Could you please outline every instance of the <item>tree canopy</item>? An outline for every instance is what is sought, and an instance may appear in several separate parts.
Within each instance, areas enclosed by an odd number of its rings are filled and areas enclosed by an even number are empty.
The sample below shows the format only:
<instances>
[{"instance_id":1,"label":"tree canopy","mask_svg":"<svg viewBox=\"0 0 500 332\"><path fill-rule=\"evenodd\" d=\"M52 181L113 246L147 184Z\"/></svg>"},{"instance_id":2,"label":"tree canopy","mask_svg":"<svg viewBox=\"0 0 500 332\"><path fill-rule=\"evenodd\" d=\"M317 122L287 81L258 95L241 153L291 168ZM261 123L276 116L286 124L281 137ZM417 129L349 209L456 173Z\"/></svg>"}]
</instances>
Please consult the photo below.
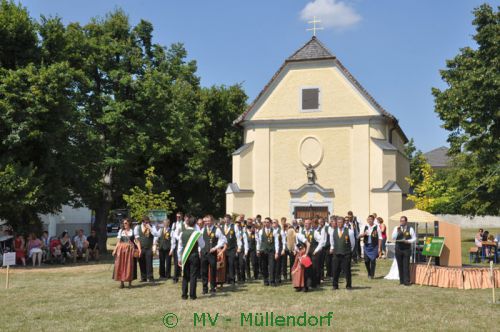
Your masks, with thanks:
<instances>
[{"instance_id":1,"label":"tree canopy","mask_svg":"<svg viewBox=\"0 0 500 332\"><path fill-rule=\"evenodd\" d=\"M496 12L491 6L484 4L474 10L476 33L473 37L478 48L464 47L456 57L447 61L447 69L440 71L442 78L447 85L445 90L434 88L432 92L435 98L435 111L443 122L443 127L449 131L450 154L454 159L454 170L447 185L453 186L456 193L453 203L457 212L467 214L485 214L500 215L500 74L500 14L497 7Z\"/></svg>"},{"instance_id":2,"label":"tree canopy","mask_svg":"<svg viewBox=\"0 0 500 332\"><path fill-rule=\"evenodd\" d=\"M37 218L37 213L57 212L63 204L85 205L96 212L96 225L103 247L106 239L106 223L110 209L124 207L123 194L143 182L143 171L153 165L156 171L155 192L171 192L177 206L184 211L222 213L224 209L224 189L231 177L231 152L241 143L241 134L231 123L244 110L247 98L240 85L203 88L197 75L196 61L188 59L187 51L180 42L167 47L154 43L152 23L142 20L134 27L125 12L118 9L101 18L95 18L86 24L72 23L65 25L59 17L41 17L38 22L29 16L25 8L11 1L1 0L0 11L0 172L0 216L13 224L22 225Z\"/></svg>"}]
</instances>

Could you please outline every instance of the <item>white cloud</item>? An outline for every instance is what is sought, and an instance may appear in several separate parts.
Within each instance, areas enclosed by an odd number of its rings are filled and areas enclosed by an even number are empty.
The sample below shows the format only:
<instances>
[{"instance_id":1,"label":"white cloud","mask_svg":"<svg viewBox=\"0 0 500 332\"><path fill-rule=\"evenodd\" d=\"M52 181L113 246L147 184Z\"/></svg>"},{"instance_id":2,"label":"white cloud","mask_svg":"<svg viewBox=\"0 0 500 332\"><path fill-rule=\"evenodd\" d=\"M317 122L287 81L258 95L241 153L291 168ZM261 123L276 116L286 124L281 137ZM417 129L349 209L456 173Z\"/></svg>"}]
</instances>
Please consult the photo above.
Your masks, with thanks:
<instances>
[{"instance_id":1,"label":"white cloud","mask_svg":"<svg viewBox=\"0 0 500 332\"><path fill-rule=\"evenodd\" d=\"M309 21L313 19L314 16L321 21L319 27L339 29L351 27L356 24L361 20L361 16L350 6L343 1L335 0L314 0L307 4L302 10L300 14L301 19L305 21Z\"/></svg>"}]
</instances>

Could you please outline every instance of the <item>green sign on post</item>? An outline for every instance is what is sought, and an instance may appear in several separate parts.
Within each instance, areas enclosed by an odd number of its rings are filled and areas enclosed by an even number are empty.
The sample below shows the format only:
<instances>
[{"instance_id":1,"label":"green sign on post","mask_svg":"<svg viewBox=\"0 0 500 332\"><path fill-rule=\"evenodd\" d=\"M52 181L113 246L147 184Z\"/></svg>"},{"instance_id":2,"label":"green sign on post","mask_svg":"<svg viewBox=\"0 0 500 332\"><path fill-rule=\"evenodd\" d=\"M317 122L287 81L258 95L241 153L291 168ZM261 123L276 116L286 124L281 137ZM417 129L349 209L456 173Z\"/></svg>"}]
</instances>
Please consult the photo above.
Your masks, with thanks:
<instances>
[{"instance_id":1,"label":"green sign on post","mask_svg":"<svg viewBox=\"0 0 500 332\"><path fill-rule=\"evenodd\" d=\"M445 238L443 237L426 237L424 247L422 253L425 256L440 257L442 251L444 246Z\"/></svg>"},{"instance_id":2,"label":"green sign on post","mask_svg":"<svg viewBox=\"0 0 500 332\"><path fill-rule=\"evenodd\" d=\"M167 218L167 211L165 210L149 210L149 218L154 222L161 222Z\"/></svg>"}]
</instances>

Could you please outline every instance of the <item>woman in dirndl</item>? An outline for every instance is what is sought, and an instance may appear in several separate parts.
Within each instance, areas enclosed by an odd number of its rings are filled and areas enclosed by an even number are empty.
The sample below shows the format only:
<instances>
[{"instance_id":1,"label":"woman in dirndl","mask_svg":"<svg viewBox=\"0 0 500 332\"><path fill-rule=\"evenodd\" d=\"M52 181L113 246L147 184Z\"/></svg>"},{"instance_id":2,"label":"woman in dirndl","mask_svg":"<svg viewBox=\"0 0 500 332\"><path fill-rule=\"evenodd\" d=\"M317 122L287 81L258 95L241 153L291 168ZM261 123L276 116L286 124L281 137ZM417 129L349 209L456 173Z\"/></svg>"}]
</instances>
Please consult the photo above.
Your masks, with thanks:
<instances>
[{"instance_id":1,"label":"woman in dirndl","mask_svg":"<svg viewBox=\"0 0 500 332\"><path fill-rule=\"evenodd\" d=\"M227 244L225 244L222 249L218 249L217 260L217 268L216 279L216 283L219 288L221 288L226 281L226 257L225 252L227 248ZM210 272L209 275L210 277Z\"/></svg>"},{"instance_id":2,"label":"woman in dirndl","mask_svg":"<svg viewBox=\"0 0 500 332\"><path fill-rule=\"evenodd\" d=\"M133 280L137 279L137 257L139 257L141 249L139 241L135 239L133 230L131 227L131 221L127 218L123 220L123 228L118 233L118 239L117 244L113 252L115 259L113 275L113 279L120 282L120 288L124 288L124 282L128 282L128 286L130 289Z\"/></svg>"},{"instance_id":3,"label":"woman in dirndl","mask_svg":"<svg viewBox=\"0 0 500 332\"><path fill-rule=\"evenodd\" d=\"M308 257L306 254L307 251L306 246L303 242L298 241L296 245L296 254L294 263L291 269L292 284L296 291L300 291L305 288L307 289L305 278L305 268L302 263L302 259L304 259Z\"/></svg>"}]
</instances>

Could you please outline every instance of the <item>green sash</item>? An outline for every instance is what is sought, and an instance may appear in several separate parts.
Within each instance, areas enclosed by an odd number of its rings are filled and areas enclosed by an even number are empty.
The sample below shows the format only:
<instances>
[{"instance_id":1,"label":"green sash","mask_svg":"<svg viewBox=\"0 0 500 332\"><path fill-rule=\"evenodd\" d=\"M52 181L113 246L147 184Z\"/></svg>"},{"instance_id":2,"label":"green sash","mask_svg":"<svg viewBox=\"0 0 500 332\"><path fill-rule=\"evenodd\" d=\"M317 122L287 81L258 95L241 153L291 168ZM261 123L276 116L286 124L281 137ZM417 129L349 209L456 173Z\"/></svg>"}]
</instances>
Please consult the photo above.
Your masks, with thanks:
<instances>
[{"instance_id":1,"label":"green sash","mask_svg":"<svg viewBox=\"0 0 500 332\"><path fill-rule=\"evenodd\" d=\"M182 269L183 269L186 262L194 246L197 242L200 236L202 235L201 232L194 230L192 234L191 234L185 247L184 247L181 259Z\"/></svg>"}]
</instances>

